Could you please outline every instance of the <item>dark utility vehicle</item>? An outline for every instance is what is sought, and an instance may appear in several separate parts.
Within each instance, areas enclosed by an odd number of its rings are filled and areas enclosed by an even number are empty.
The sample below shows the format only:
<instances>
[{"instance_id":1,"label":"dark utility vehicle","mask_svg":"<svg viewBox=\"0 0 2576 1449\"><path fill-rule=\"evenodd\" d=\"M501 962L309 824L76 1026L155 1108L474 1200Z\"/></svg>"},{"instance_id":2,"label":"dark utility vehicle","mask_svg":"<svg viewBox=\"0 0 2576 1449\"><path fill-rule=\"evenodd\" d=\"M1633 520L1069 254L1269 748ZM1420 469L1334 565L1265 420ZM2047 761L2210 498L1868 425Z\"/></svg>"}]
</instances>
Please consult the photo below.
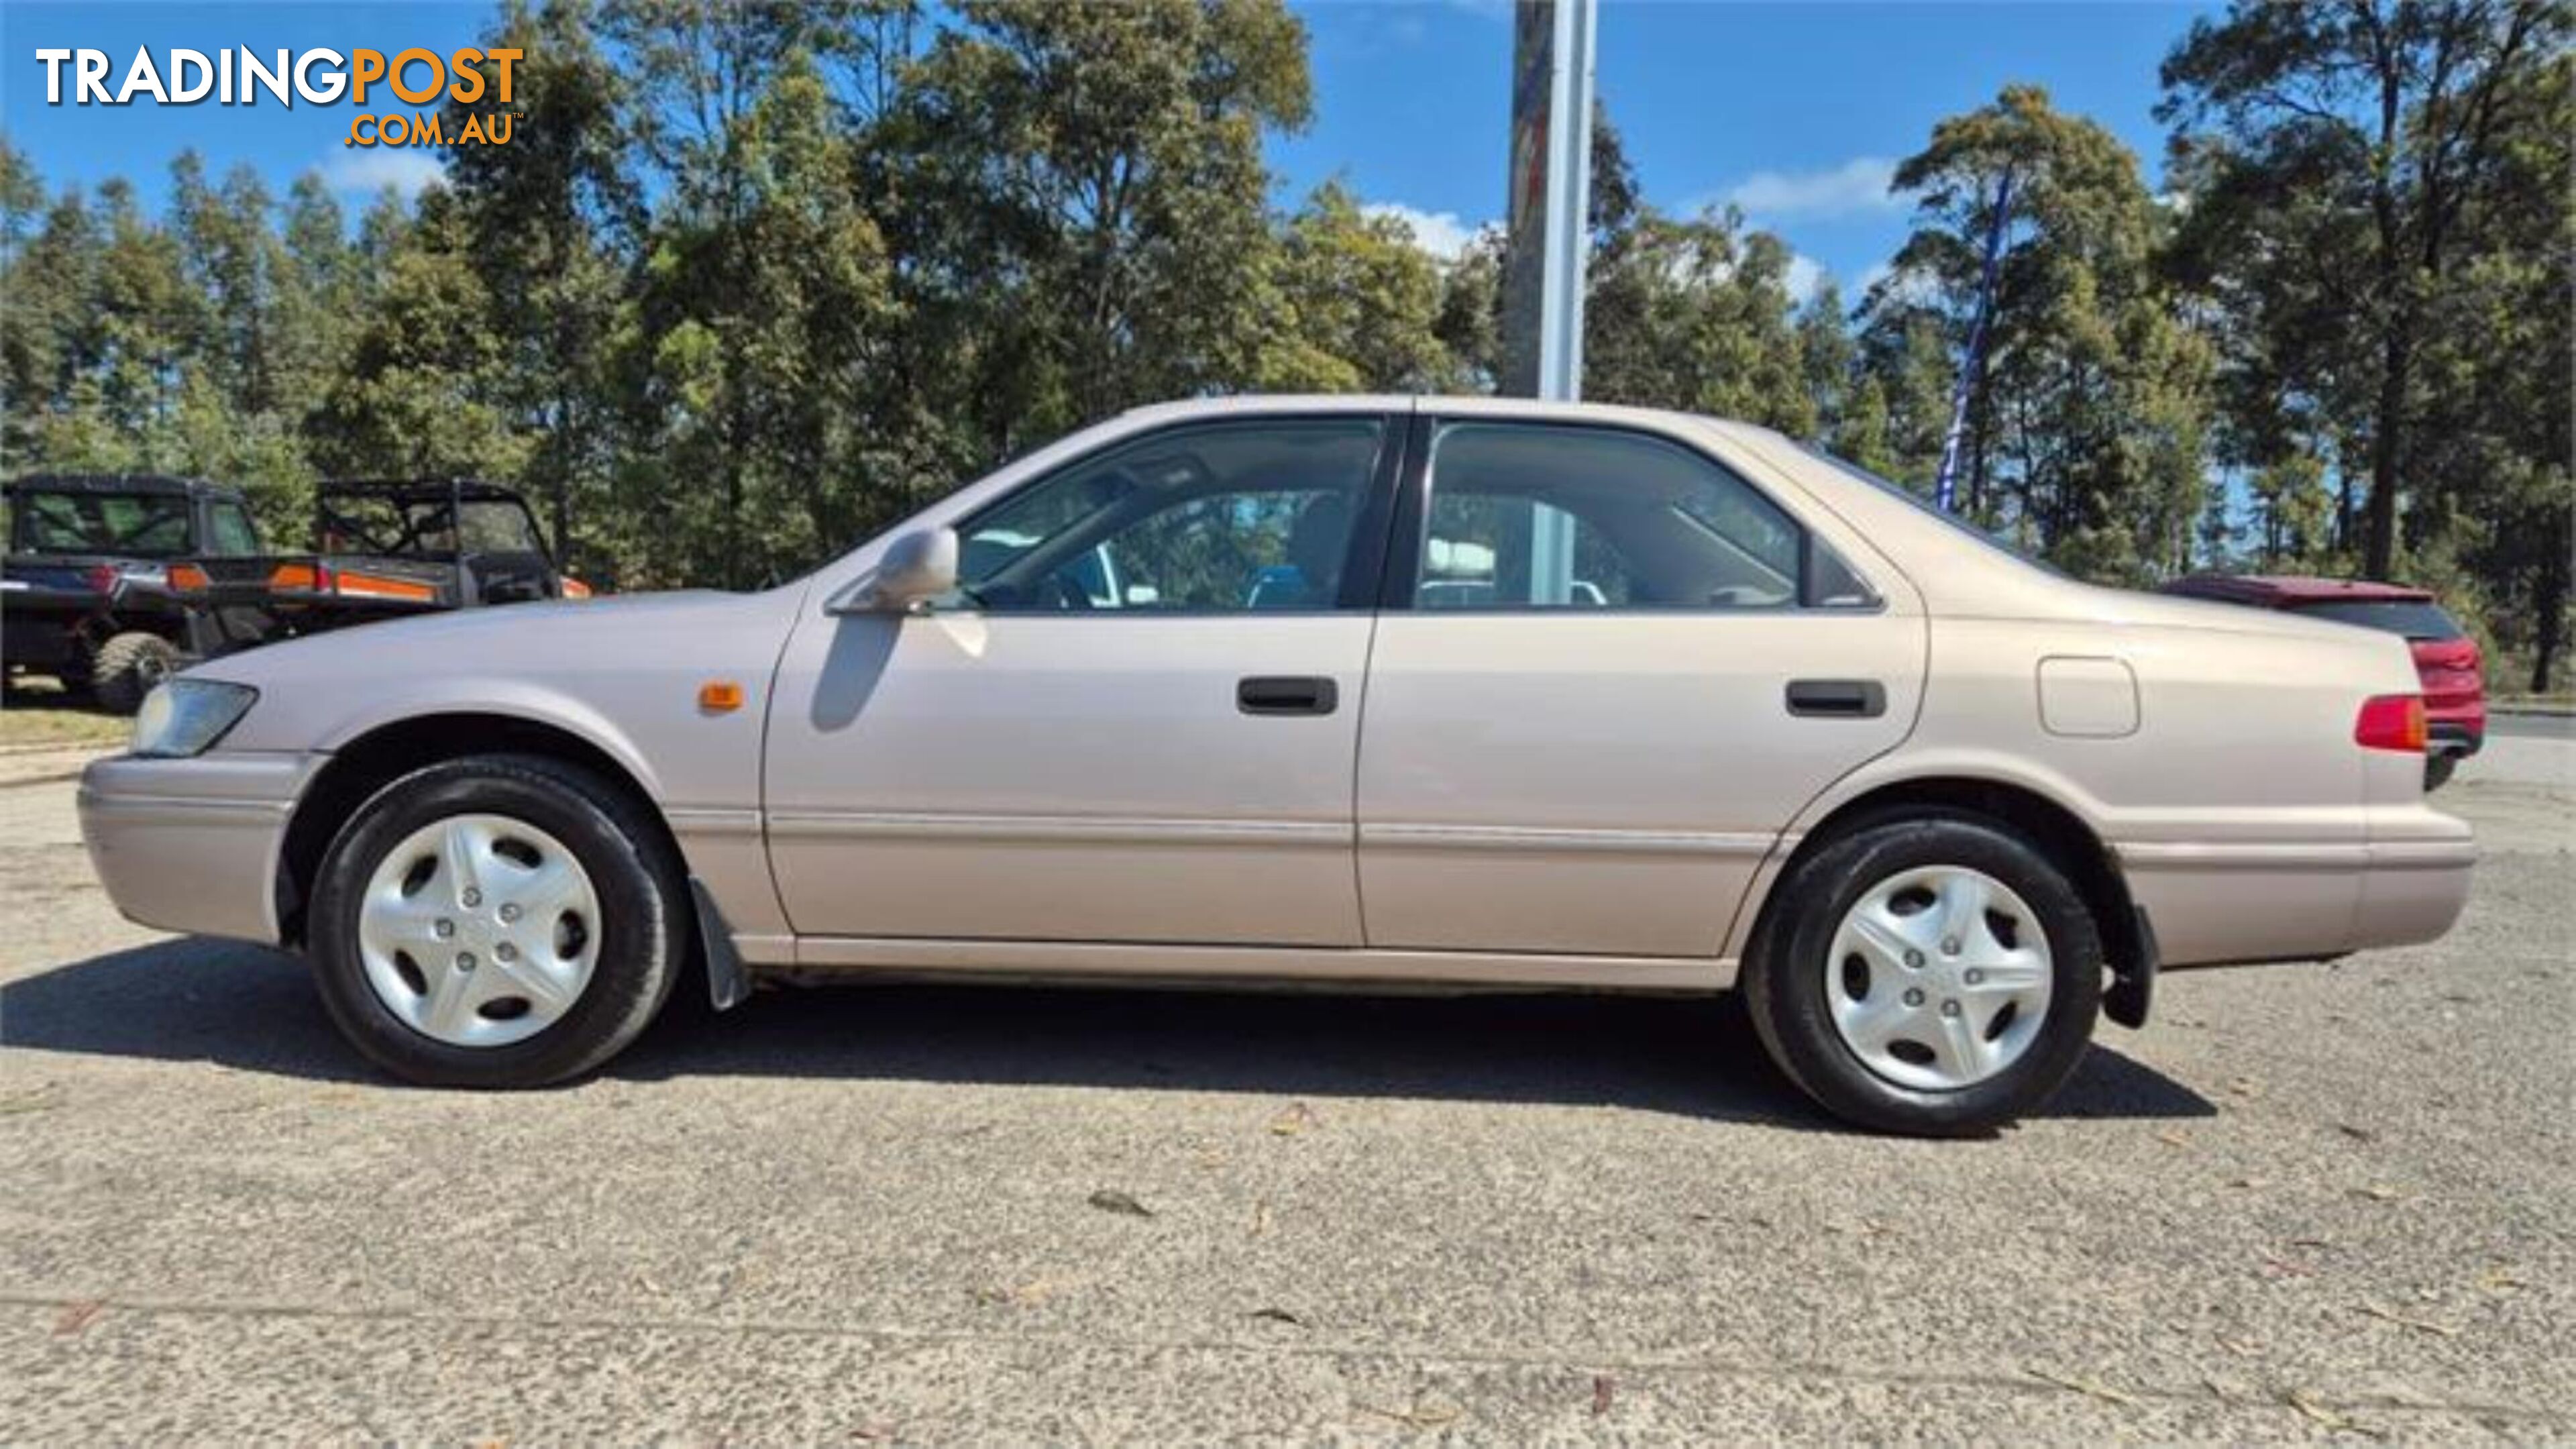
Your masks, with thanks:
<instances>
[{"instance_id":1,"label":"dark utility vehicle","mask_svg":"<svg viewBox=\"0 0 2576 1449\"><path fill-rule=\"evenodd\" d=\"M8 553L0 575L0 652L7 674L51 674L72 692L89 692L102 707L127 713L191 651L187 608L170 586L170 562L183 557L213 561L257 555L262 545L240 492L198 480L152 475L43 474L7 483Z\"/></svg>"},{"instance_id":2,"label":"dark utility vehicle","mask_svg":"<svg viewBox=\"0 0 2576 1449\"><path fill-rule=\"evenodd\" d=\"M559 572L530 509L518 491L485 481L455 480L327 481L318 491L313 551L302 554L214 554L177 563L171 570L172 588L191 605L193 647L207 657L269 641L385 619L479 605L587 596L590 590Z\"/></svg>"}]
</instances>

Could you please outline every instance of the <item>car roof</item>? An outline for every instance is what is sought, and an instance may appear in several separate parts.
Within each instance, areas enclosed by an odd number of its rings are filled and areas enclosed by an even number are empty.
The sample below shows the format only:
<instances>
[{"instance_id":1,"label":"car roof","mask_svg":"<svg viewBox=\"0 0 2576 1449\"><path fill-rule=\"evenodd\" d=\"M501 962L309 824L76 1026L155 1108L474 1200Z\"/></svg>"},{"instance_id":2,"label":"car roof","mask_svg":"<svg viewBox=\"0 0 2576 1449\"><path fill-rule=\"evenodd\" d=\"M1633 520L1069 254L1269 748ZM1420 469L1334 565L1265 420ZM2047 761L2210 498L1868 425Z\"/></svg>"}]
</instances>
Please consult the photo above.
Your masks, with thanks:
<instances>
[{"instance_id":1,"label":"car roof","mask_svg":"<svg viewBox=\"0 0 2576 1449\"><path fill-rule=\"evenodd\" d=\"M21 476L4 484L7 492L14 494L22 492L72 492L108 495L205 496L233 500L243 497L238 489L201 479L155 474L42 473Z\"/></svg>"},{"instance_id":2,"label":"car roof","mask_svg":"<svg viewBox=\"0 0 2576 1449\"><path fill-rule=\"evenodd\" d=\"M2195 574L2164 585L2166 592L2245 603L2284 607L2339 601L2370 602L2422 602L2434 600L2434 593L2420 588L2379 581L2292 575L2245 575Z\"/></svg>"}]
</instances>

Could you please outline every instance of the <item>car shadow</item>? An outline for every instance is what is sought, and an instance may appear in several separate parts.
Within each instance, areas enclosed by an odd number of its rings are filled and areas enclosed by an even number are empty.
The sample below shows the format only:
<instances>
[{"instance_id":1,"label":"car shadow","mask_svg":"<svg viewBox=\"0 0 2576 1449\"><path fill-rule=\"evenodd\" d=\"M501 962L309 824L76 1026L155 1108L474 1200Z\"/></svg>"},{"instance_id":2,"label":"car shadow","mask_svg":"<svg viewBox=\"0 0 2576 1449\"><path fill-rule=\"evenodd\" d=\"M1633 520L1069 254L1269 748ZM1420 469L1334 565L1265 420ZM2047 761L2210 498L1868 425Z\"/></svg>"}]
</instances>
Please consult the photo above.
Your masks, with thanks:
<instances>
[{"instance_id":1,"label":"car shadow","mask_svg":"<svg viewBox=\"0 0 2576 1449\"><path fill-rule=\"evenodd\" d=\"M738 1076L1237 1092L1282 1097L1373 1097L1605 1106L1806 1129L1840 1130L1772 1070L1739 1000L1510 995L1408 996L888 984L763 992L721 1018L659 1025L606 1069L613 1078L643 1081ZM328 1023L300 960L238 943L190 937L108 954L0 985L0 1043L15 1048L177 1061L308 1079L381 1081ZM2216 1107L2189 1087L2111 1047L2098 1044L2043 1116L2164 1119L2214 1116Z\"/></svg>"}]
</instances>

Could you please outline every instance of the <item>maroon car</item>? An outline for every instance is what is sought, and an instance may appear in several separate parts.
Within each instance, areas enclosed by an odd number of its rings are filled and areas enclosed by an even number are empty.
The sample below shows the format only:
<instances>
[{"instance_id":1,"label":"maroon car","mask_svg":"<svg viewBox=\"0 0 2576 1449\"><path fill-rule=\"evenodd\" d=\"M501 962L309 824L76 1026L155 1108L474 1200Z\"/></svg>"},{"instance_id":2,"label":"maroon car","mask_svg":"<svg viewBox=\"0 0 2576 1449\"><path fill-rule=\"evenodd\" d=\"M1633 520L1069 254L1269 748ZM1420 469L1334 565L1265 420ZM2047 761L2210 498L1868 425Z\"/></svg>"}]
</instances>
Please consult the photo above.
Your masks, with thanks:
<instances>
[{"instance_id":1,"label":"maroon car","mask_svg":"<svg viewBox=\"0 0 2576 1449\"><path fill-rule=\"evenodd\" d=\"M2427 789L2447 782L2457 761L2479 752L2485 731L2486 713L2480 650L2428 590L2390 583L2301 576L2239 576L2200 573L2164 584L2162 592L2306 614L2400 634L2408 639L2423 687L2428 724Z\"/></svg>"}]
</instances>

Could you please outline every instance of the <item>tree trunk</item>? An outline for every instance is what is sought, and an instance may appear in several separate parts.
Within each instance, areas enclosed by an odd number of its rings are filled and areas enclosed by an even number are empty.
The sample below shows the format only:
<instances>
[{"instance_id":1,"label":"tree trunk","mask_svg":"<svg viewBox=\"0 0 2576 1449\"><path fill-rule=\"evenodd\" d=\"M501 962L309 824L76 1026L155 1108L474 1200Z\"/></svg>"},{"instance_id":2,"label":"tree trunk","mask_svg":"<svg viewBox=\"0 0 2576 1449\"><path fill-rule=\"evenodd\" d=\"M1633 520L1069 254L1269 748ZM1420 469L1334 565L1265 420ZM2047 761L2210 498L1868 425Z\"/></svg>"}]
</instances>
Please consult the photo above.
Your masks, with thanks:
<instances>
[{"instance_id":1,"label":"tree trunk","mask_svg":"<svg viewBox=\"0 0 2576 1449\"><path fill-rule=\"evenodd\" d=\"M2571 549L2576 549L2576 530L2564 514L2551 530L2556 539L2548 550L2534 591L2535 633L2530 688L2533 693L2546 693L2551 689L2557 659L2566 646L2565 623L2570 591Z\"/></svg>"},{"instance_id":2,"label":"tree trunk","mask_svg":"<svg viewBox=\"0 0 2576 1449\"><path fill-rule=\"evenodd\" d=\"M2405 428L2404 412L2411 365L2411 348L2404 325L2393 328L2385 343L2381 383L2372 442L2371 478L2365 503L2363 576L2386 580L2393 567L2397 495L2401 482Z\"/></svg>"}]
</instances>

